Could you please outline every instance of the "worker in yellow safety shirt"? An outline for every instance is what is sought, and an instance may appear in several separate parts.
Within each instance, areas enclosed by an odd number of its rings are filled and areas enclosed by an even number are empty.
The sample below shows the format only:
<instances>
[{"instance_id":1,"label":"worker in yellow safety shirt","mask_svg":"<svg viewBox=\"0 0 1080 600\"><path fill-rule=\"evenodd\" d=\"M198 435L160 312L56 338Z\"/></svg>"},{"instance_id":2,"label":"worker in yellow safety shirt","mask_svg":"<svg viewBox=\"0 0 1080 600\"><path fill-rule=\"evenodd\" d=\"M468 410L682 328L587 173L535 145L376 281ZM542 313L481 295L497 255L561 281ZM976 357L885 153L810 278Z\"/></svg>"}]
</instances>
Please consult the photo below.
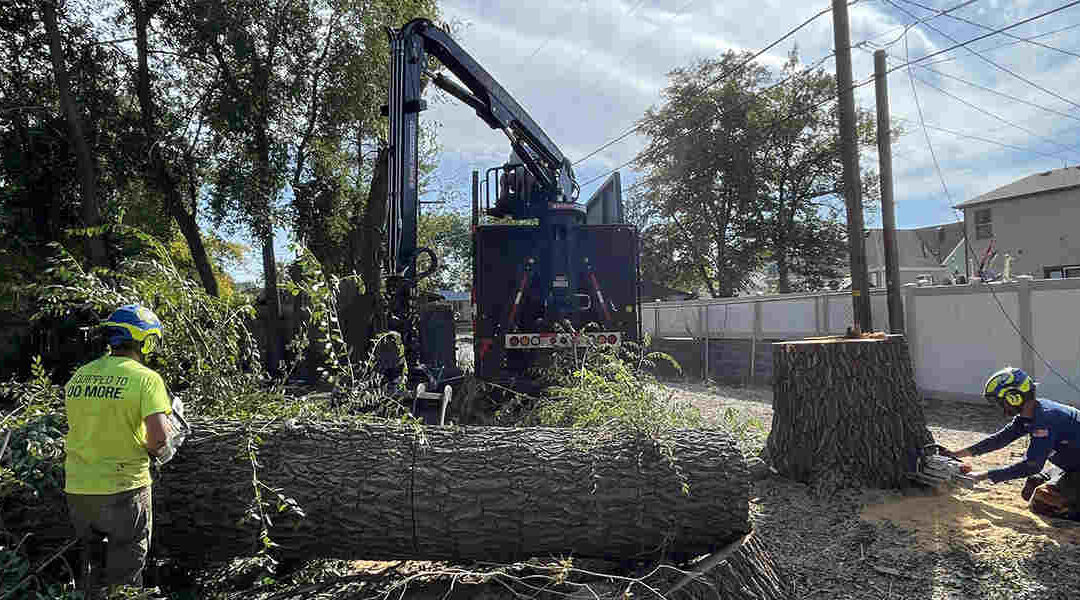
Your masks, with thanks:
<instances>
[{"instance_id":1,"label":"worker in yellow safety shirt","mask_svg":"<svg viewBox=\"0 0 1080 600\"><path fill-rule=\"evenodd\" d=\"M91 596L101 595L108 589L123 586L142 587L142 573L151 541L152 517L150 457L171 458L168 415L172 412L168 393L162 377L144 364L146 356L161 342L163 327L157 316L145 306L130 304L116 309L103 325L111 351L79 368L65 386L65 404L69 430L66 439L65 485L70 518L83 548L84 565L100 564L101 568L90 567L89 573L84 572L84 586Z\"/></svg>"}]
</instances>

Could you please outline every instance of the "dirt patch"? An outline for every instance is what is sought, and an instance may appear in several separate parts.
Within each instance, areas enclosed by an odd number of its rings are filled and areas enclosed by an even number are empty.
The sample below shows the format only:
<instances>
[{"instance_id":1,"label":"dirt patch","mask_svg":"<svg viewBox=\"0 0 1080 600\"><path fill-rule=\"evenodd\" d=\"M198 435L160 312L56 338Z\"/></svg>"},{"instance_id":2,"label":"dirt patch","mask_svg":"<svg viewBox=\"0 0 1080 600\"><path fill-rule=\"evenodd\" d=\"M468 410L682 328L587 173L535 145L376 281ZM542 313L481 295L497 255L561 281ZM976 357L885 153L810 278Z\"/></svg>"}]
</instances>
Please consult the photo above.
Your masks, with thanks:
<instances>
[{"instance_id":1,"label":"dirt patch","mask_svg":"<svg viewBox=\"0 0 1080 600\"><path fill-rule=\"evenodd\" d=\"M962 600L981 598L1008 600L1080 599L1080 523L1031 516L1019 495L1023 482L984 485L989 491L943 493L926 490L890 491L859 489L843 490L831 497L816 496L808 485L772 476L753 484L750 507L755 530L768 543L781 567L791 576L798 598L841 600L888 599ZM739 438L748 456L760 451L772 423L772 395L770 389L668 383L674 397L694 403L706 418L718 423L761 422L759 435ZM1000 411L988 405L930 402L924 404L925 417L936 442L952 449L963 448L1000 429L1007 421ZM1003 450L969 460L975 469L982 470L1017 462L1026 449L1022 440Z\"/></svg>"},{"instance_id":2,"label":"dirt patch","mask_svg":"<svg viewBox=\"0 0 1080 600\"><path fill-rule=\"evenodd\" d=\"M954 545L972 546L984 544L1011 548L1018 551L1017 556L1030 557L1045 544L1080 544L1080 528L1059 520L1040 517L1028 511L1026 503L1021 499L1016 485L997 485L984 492L963 491L943 492L911 491L904 495L897 493L886 498L881 502L868 503L859 514L862 519L871 522L887 522L913 533L919 548L931 551L943 551Z\"/></svg>"}]
</instances>

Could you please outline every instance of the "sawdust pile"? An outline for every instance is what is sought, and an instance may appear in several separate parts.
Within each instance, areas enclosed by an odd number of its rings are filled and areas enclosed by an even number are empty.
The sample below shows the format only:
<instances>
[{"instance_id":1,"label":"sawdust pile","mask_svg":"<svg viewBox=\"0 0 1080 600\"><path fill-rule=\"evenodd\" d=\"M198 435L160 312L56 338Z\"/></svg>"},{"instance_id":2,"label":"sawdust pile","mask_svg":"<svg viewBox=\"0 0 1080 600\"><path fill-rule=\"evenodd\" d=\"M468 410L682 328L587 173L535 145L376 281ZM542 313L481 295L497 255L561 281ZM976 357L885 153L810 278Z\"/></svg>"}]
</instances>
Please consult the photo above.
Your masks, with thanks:
<instances>
[{"instance_id":1,"label":"sawdust pile","mask_svg":"<svg viewBox=\"0 0 1080 600\"><path fill-rule=\"evenodd\" d=\"M920 548L929 551L943 551L954 545L973 547L995 546L1001 548L1011 548L1021 555L1045 545L1080 544L1080 526L1072 522L1046 518L1030 513L1020 494L1022 483L1012 482L994 485L988 482L982 485L989 490L984 492L963 490L951 491L914 490L906 492L883 493L864 506L860 516L865 522L889 522L901 529L912 532Z\"/></svg>"}]
</instances>

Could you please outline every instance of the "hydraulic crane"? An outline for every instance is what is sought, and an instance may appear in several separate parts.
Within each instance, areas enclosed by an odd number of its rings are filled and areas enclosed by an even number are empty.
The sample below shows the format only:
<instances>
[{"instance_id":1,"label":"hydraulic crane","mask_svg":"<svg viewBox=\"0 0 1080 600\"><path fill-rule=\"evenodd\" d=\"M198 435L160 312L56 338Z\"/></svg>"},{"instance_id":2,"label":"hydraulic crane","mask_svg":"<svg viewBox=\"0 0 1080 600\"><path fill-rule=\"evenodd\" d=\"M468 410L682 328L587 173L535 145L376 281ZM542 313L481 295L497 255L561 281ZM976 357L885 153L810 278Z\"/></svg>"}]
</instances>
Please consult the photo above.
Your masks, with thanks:
<instances>
[{"instance_id":1,"label":"hydraulic crane","mask_svg":"<svg viewBox=\"0 0 1080 600\"><path fill-rule=\"evenodd\" d=\"M391 82L385 114L390 118L386 262L390 328L402 334L410 374L424 386L418 397L448 397L444 386L463 375L455 360L455 341L450 310L418 306L417 283L439 266L434 251L418 246L419 193L418 160L419 113L427 108L422 95L424 79L471 107L484 123L506 134L513 154L510 163L487 170L483 203L476 183L473 194L473 280L475 372L480 378L505 380L520 374L548 349L589 344L612 346L639 336L638 299L638 241L636 227L622 223L587 224L587 208L578 202L579 188L571 163L541 128L498 82L445 32L426 19L414 19L399 29L389 29ZM479 212L512 220L513 224L480 225ZM432 57L458 80L432 69ZM418 260L426 255L429 267L419 272Z\"/></svg>"}]
</instances>

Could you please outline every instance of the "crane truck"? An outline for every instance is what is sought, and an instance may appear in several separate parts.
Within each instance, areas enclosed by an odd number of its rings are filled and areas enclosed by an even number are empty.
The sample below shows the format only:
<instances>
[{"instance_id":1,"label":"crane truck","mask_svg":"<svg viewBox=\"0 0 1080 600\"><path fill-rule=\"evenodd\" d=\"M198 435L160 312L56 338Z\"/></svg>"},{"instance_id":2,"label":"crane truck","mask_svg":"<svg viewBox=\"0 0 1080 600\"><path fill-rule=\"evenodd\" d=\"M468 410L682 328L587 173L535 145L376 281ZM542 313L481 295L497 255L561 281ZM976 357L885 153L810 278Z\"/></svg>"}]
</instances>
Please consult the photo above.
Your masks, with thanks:
<instances>
[{"instance_id":1,"label":"crane truck","mask_svg":"<svg viewBox=\"0 0 1080 600\"><path fill-rule=\"evenodd\" d=\"M586 206L578 201L580 190L571 163L535 121L499 83L446 32L427 19L414 19L399 29L388 28L390 44L390 87L384 113L389 119L388 190L385 261L389 328L401 334L414 402L413 411L430 423L443 423L454 384L465 376L457 362L453 313L446 304L421 302L416 285L439 266L434 250L418 246L419 194L419 114L428 107L421 94L427 81L472 108L481 121L505 134L512 152L508 163L487 169L482 186L477 172L473 172L472 225L472 282L474 373L478 379L512 384L524 380L527 370L558 349L590 346L615 347L640 337L637 228L623 222L618 172L611 177ZM432 67L436 62L457 80Z\"/></svg>"}]
</instances>

